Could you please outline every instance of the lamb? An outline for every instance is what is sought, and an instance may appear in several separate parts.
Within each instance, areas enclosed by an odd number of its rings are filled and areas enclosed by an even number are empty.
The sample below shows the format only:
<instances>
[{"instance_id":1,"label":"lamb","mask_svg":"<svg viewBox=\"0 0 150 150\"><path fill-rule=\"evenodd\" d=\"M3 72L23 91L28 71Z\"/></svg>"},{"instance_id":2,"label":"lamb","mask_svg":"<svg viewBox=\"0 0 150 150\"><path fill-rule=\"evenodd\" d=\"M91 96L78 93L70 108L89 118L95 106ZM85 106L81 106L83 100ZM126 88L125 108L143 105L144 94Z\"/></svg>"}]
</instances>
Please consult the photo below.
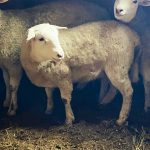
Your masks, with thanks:
<instances>
[{"instance_id":1,"label":"lamb","mask_svg":"<svg viewBox=\"0 0 150 150\"><path fill-rule=\"evenodd\" d=\"M118 125L122 125L126 120L130 111L133 90L128 76L128 72L134 58L134 48L140 44L140 40L136 33L126 26L115 21L102 21L100 22L96 22L84 24L73 28L65 29L59 29L56 26L48 24L42 24L31 27L28 31L27 35L27 39L23 42L20 60L25 71L32 83L40 87L47 87L47 92L48 102L51 106L51 110L53 105L52 98L52 92L55 87L59 88L63 102L64 102L66 115L66 124L72 124L74 119L74 115L70 105L71 97L71 93L73 89L73 83L85 83L92 80L99 78L101 73L104 72L107 76L111 82L121 93L123 97L123 102L118 121L117 122Z\"/></svg>"},{"instance_id":2,"label":"lamb","mask_svg":"<svg viewBox=\"0 0 150 150\"><path fill-rule=\"evenodd\" d=\"M130 22L135 16L139 5L144 6L150 6L150 0L115 0L114 8L114 12L115 18L124 22Z\"/></svg>"},{"instance_id":3,"label":"lamb","mask_svg":"<svg viewBox=\"0 0 150 150\"><path fill-rule=\"evenodd\" d=\"M17 92L19 84L21 78L22 70L21 64L19 59L21 48L21 43L25 35L27 29L32 26L40 23L47 22L59 25L71 27L77 25L84 23L84 22L109 19L109 15L106 10L100 7L93 4L86 2L76 1L72 1L60 1L48 3L32 8L21 10L0 10L0 66L2 69L5 82L6 86L6 98L4 102L4 107L9 107L8 112L9 115L13 115L16 113L17 105Z\"/></svg>"}]
</instances>

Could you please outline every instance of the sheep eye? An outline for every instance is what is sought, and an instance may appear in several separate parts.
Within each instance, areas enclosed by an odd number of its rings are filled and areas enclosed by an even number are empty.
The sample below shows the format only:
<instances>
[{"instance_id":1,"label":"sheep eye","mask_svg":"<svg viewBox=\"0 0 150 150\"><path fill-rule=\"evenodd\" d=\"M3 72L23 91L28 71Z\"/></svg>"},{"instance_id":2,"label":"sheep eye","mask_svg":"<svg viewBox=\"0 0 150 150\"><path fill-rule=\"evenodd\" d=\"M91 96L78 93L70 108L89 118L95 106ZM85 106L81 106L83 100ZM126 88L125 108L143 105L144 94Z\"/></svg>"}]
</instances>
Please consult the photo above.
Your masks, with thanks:
<instances>
[{"instance_id":1,"label":"sheep eye","mask_svg":"<svg viewBox=\"0 0 150 150\"><path fill-rule=\"evenodd\" d=\"M44 38L40 38L39 41L44 41Z\"/></svg>"},{"instance_id":2,"label":"sheep eye","mask_svg":"<svg viewBox=\"0 0 150 150\"><path fill-rule=\"evenodd\" d=\"M133 2L135 5L138 1L137 0L133 0Z\"/></svg>"}]
</instances>

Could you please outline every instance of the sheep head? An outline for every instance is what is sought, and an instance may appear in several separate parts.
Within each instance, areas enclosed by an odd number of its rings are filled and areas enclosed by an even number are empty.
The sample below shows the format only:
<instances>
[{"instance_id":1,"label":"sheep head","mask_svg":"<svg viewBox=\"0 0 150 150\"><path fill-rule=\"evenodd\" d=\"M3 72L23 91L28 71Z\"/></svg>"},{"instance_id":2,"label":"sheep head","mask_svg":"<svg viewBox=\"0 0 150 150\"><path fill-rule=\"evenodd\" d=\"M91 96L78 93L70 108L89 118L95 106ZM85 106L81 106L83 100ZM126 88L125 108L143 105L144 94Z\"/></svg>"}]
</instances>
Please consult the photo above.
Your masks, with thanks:
<instances>
[{"instance_id":1,"label":"sheep head","mask_svg":"<svg viewBox=\"0 0 150 150\"><path fill-rule=\"evenodd\" d=\"M139 5L148 6L150 6L150 0L116 0L114 6L114 14L115 18L121 21L126 22L130 22L135 16Z\"/></svg>"},{"instance_id":2,"label":"sheep head","mask_svg":"<svg viewBox=\"0 0 150 150\"><path fill-rule=\"evenodd\" d=\"M30 57L31 57L33 61L37 62L41 62L39 63L49 60L53 60L51 61L57 62L64 58L64 52L60 44L58 36L59 34L59 29L66 29L66 27L62 27L48 24L49 23L43 23L45 24L40 24L32 27L28 30L26 42L30 42Z\"/></svg>"}]
</instances>

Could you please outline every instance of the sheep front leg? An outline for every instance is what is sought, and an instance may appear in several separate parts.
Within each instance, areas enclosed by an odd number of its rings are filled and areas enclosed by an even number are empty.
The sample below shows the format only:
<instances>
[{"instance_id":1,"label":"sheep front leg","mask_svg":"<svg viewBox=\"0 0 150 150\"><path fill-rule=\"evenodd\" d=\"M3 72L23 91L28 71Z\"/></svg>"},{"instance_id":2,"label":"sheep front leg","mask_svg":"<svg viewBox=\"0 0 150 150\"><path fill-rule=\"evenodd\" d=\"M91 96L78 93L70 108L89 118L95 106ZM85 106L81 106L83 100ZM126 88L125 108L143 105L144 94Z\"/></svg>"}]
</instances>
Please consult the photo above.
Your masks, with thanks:
<instances>
[{"instance_id":1,"label":"sheep front leg","mask_svg":"<svg viewBox=\"0 0 150 150\"><path fill-rule=\"evenodd\" d=\"M2 68L4 81L5 81L6 91L6 97L3 103L4 108L5 107L9 107L10 103L10 99L11 95L10 90L10 84L9 86L10 79L9 75L6 69Z\"/></svg>"},{"instance_id":2,"label":"sheep front leg","mask_svg":"<svg viewBox=\"0 0 150 150\"><path fill-rule=\"evenodd\" d=\"M53 109L53 101L52 97L53 89L51 88L45 88L45 90L47 97L47 107L45 113L47 114L51 114Z\"/></svg>"},{"instance_id":3,"label":"sheep front leg","mask_svg":"<svg viewBox=\"0 0 150 150\"><path fill-rule=\"evenodd\" d=\"M111 82L114 86L115 87L120 91L123 97L123 101L122 106L120 113L119 118L116 123L119 125L122 125L126 120L129 114L131 107L132 99L132 95L133 91L130 80L129 79L127 71L125 74L125 70L121 69L121 68L125 68L123 67L119 67L120 69L117 69L118 67L114 67L113 70L111 68L107 68L106 71L106 73Z\"/></svg>"},{"instance_id":4,"label":"sheep front leg","mask_svg":"<svg viewBox=\"0 0 150 150\"><path fill-rule=\"evenodd\" d=\"M72 125L73 122L75 118L74 117L73 111L72 110L70 102L71 104L71 95L73 88L73 86L71 82L67 81L66 81L64 82L63 83L59 88L60 89L61 97L65 106L66 119L65 123L67 124L65 125Z\"/></svg>"},{"instance_id":5,"label":"sheep front leg","mask_svg":"<svg viewBox=\"0 0 150 150\"><path fill-rule=\"evenodd\" d=\"M22 70L20 66L19 65L16 69L14 66L12 68L7 71L9 71L10 81L9 85L10 87L11 98L9 107L8 111L8 115L9 115L11 116L16 114L17 106L17 93L21 77L22 73Z\"/></svg>"}]
</instances>

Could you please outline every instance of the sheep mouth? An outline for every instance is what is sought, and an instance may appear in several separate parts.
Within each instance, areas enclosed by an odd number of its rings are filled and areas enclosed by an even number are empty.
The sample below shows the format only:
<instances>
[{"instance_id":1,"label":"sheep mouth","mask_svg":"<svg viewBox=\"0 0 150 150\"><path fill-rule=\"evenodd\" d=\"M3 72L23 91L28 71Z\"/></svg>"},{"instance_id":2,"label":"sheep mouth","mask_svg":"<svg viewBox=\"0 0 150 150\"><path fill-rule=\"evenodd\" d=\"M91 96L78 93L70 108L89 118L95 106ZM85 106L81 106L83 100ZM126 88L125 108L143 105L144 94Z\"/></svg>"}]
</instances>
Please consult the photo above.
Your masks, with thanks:
<instances>
[{"instance_id":1,"label":"sheep mouth","mask_svg":"<svg viewBox=\"0 0 150 150\"><path fill-rule=\"evenodd\" d=\"M57 63L61 61L63 59L59 58L55 58L53 57L51 61L55 63Z\"/></svg>"},{"instance_id":2,"label":"sheep mouth","mask_svg":"<svg viewBox=\"0 0 150 150\"><path fill-rule=\"evenodd\" d=\"M116 11L116 15L117 17L121 17L125 15L127 15L122 13L117 12L117 9Z\"/></svg>"},{"instance_id":3,"label":"sheep mouth","mask_svg":"<svg viewBox=\"0 0 150 150\"><path fill-rule=\"evenodd\" d=\"M119 17L121 17L125 15L126 14L118 14L117 12L116 16Z\"/></svg>"}]
</instances>

